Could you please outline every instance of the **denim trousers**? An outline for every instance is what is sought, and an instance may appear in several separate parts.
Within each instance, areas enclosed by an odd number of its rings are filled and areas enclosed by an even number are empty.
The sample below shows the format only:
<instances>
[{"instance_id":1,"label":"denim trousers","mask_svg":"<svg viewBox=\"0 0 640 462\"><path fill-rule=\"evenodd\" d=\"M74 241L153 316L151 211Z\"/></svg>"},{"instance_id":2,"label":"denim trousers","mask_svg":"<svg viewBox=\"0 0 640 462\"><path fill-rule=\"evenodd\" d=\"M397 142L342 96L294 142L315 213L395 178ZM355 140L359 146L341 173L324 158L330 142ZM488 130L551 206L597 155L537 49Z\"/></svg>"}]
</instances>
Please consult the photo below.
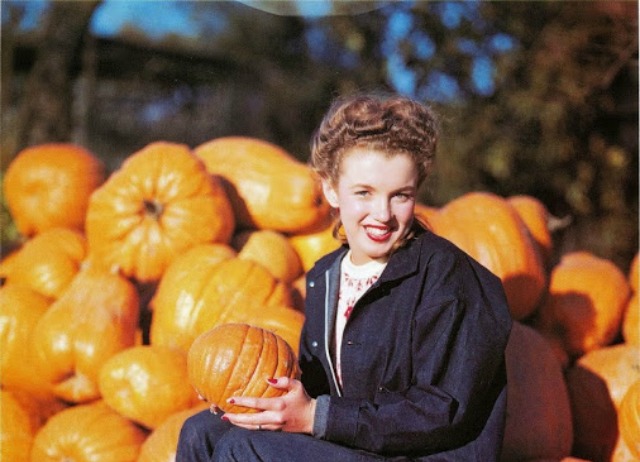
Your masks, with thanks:
<instances>
[{"instance_id":1,"label":"denim trousers","mask_svg":"<svg viewBox=\"0 0 640 462\"><path fill-rule=\"evenodd\" d=\"M367 462L395 460L318 439L308 435L284 432L249 430L234 426L223 420L217 415L205 410L187 419L181 430L177 450L176 462L283 462L292 461L315 462Z\"/></svg>"}]
</instances>

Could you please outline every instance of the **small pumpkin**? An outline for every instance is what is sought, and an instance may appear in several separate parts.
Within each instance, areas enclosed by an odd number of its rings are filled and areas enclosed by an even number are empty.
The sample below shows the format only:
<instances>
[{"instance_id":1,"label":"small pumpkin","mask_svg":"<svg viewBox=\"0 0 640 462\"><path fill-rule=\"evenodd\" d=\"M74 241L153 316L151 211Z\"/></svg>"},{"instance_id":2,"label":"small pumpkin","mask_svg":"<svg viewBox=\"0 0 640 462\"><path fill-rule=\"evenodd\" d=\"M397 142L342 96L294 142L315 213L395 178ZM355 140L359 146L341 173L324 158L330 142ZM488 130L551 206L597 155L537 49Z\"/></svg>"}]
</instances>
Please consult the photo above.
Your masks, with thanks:
<instances>
[{"instance_id":1,"label":"small pumpkin","mask_svg":"<svg viewBox=\"0 0 640 462\"><path fill-rule=\"evenodd\" d=\"M185 410L177 411L168 417L156 428L151 432L142 445L137 462L175 462L176 458L177 446L181 429L185 421L190 417L201 411L207 409L207 404L201 404Z\"/></svg>"},{"instance_id":2,"label":"small pumpkin","mask_svg":"<svg viewBox=\"0 0 640 462\"><path fill-rule=\"evenodd\" d=\"M571 358L575 358L595 349L611 344L618 335L630 292L629 285L623 272L612 262L585 251L578 251L565 254L551 272L547 298L539 308L534 326L553 342L558 343Z\"/></svg>"},{"instance_id":3,"label":"small pumpkin","mask_svg":"<svg viewBox=\"0 0 640 462\"><path fill-rule=\"evenodd\" d=\"M88 150L78 145L67 143L48 143L29 147L19 152L9 165L6 172L3 186L6 203L17 228L22 235L30 237L49 229L57 227L65 227L83 231L89 198L92 192L101 185L105 177L105 169L101 160Z\"/></svg>"},{"instance_id":4,"label":"small pumpkin","mask_svg":"<svg viewBox=\"0 0 640 462\"><path fill-rule=\"evenodd\" d=\"M31 455L31 462L58 462L62 461L93 462L136 462L142 444L146 437L146 432L129 420L112 409L103 402L99 401L89 404L77 405L66 409L51 417L47 423L39 430L34 439Z\"/></svg>"},{"instance_id":5,"label":"small pumpkin","mask_svg":"<svg viewBox=\"0 0 640 462\"><path fill-rule=\"evenodd\" d=\"M640 460L640 378L631 385L625 393L619 407L619 418L618 416L620 434L633 456Z\"/></svg>"},{"instance_id":6,"label":"small pumpkin","mask_svg":"<svg viewBox=\"0 0 640 462\"><path fill-rule=\"evenodd\" d=\"M122 276L89 266L79 272L63 295L40 317L32 333L32 342L37 370L51 385L54 394L60 398L73 403L87 402L99 398L98 381L99 370L106 360L116 353L134 345L139 315L139 298L135 286Z\"/></svg>"},{"instance_id":7,"label":"small pumpkin","mask_svg":"<svg viewBox=\"0 0 640 462\"><path fill-rule=\"evenodd\" d=\"M439 213L431 215L431 223L433 231L451 241L472 256L502 280L512 317L517 320L522 320L533 314L545 293L547 276L543 264L542 258L536 248L524 222L507 200L494 194L482 192L471 192L458 197L439 209Z\"/></svg>"},{"instance_id":8,"label":"small pumpkin","mask_svg":"<svg viewBox=\"0 0 640 462\"><path fill-rule=\"evenodd\" d=\"M331 209L324 198L318 179L309 166L299 161L283 148L263 140L247 137L232 136L213 139L196 147L194 151L205 163L209 172L224 179L227 193L233 205L239 228L260 229L268 229L288 233L292 233L311 228L324 221Z\"/></svg>"},{"instance_id":9,"label":"small pumpkin","mask_svg":"<svg viewBox=\"0 0 640 462\"><path fill-rule=\"evenodd\" d=\"M77 231L67 228L53 228L42 232L30 239L12 256L6 281L25 286L52 300L60 297L77 273L87 254L87 244L84 235Z\"/></svg>"},{"instance_id":10,"label":"small pumpkin","mask_svg":"<svg viewBox=\"0 0 640 462\"><path fill-rule=\"evenodd\" d=\"M291 243L283 234L273 230L245 230L236 234L232 240L232 245L238 253L239 258L253 261L262 265L276 278L289 284L302 273L302 264L298 255Z\"/></svg>"},{"instance_id":11,"label":"small pumpkin","mask_svg":"<svg viewBox=\"0 0 640 462\"><path fill-rule=\"evenodd\" d=\"M105 362L100 371L98 382L101 396L108 405L127 418L149 429L156 428L169 416L175 412L186 409L197 401L197 396L188 381L186 353L161 346L140 345L128 348L115 354Z\"/></svg>"},{"instance_id":12,"label":"small pumpkin","mask_svg":"<svg viewBox=\"0 0 640 462\"><path fill-rule=\"evenodd\" d=\"M115 266L126 276L142 282L157 281L174 258L195 245L215 242L228 243L236 224L231 205L219 181L208 174L203 163L184 145L165 142L155 142L134 153L124 161L120 168L109 177L106 182L91 195L87 212L86 231L91 253L96 261L108 268Z\"/></svg>"},{"instance_id":13,"label":"small pumpkin","mask_svg":"<svg viewBox=\"0 0 640 462\"><path fill-rule=\"evenodd\" d=\"M269 386L267 379L286 376L293 378L297 377L298 371L296 356L290 346L279 336L267 330L246 324L237 324L231 323L218 326L200 335L195 339L188 352L188 368L189 380L201 397L209 403L218 406L222 411L235 413L254 412L253 409L227 403L227 399L233 396L274 397L284 394L282 390Z\"/></svg>"},{"instance_id":14,"label":"small pumpkin","mask_svg":"<svg viewBox=\"0 0 640 462\"><path fill-rule=\"evenodd\" d=\"M151 344L179 348L186 352L197 336L219 324L231 322L250 322L256 317L267 317L272 310L284 306L291 306L291 294L288 285L276 279L260 264L238 258L231 258L220 261L212 261L206 255L201 257L191 254L178 259L163 278L151 302L153 306L153 315L150 332Z\"/></svg>"}]
</instances>

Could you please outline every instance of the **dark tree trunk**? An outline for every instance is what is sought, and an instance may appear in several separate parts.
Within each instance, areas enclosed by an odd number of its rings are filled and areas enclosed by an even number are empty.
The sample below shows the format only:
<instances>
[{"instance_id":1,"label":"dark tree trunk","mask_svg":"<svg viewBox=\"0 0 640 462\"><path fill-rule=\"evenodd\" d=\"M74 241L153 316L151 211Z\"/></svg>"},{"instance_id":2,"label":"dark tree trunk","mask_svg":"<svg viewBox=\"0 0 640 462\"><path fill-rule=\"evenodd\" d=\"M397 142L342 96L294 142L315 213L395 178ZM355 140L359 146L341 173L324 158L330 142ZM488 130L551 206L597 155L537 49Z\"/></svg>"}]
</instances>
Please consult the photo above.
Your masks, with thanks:
<instances>
[{"instance_id":1,"label":"dark tree trunk","mask_svg":"<svg viewBox=\"0 0 640 462\"><path fill-rule=\"evenodd\" d=\"M74 68L78 64L84 36L95 8L100 4L101 0L81 1L59 1L51 2L51 9L36 59L27 81L20 116L18 147L23 148L30 145L46 142L63 142L70 141L72 130L72 95Z\"/></svg>"}]
</instances>

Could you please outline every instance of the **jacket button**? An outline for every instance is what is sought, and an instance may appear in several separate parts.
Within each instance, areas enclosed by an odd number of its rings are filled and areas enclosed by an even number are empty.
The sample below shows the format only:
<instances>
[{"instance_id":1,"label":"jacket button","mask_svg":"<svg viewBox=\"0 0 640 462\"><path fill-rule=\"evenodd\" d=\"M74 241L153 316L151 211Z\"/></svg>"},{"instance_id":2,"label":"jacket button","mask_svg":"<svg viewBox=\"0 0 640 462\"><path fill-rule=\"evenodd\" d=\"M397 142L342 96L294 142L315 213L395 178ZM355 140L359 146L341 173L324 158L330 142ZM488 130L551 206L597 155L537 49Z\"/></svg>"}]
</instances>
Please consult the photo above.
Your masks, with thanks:
<instances>
[{"instance_id":1,"label":"jacket button","mask_svg":"<svg viewBox=\"0 0 640 462\"><path fill-rule=\"evenodd\" d=\"M315 288L315 283L314 281L310 281L309 283L309 287L313 288L314 286Z\"/></svg>"},{"instance_id":2,"label":"jacket button","mask_svg":"<svg viewBox=\"0 0 640 462\"><path fill-rule=\"evenodd\" d=\"M312 341L312 344L311 344L313 348L317 348L318 346L318 342L316 341Z\"/></svg>"},{"instance_id":3,"label":"jacket button","mask_svg":"<svg viewBox=\"0 0 640 462\"><path fill-rule=\"evenodd\" d=\"M354 344L354 342L349 340L348 342L347 340L347 345L351 345L350 346Z\"/></svg>"}]
</instances>

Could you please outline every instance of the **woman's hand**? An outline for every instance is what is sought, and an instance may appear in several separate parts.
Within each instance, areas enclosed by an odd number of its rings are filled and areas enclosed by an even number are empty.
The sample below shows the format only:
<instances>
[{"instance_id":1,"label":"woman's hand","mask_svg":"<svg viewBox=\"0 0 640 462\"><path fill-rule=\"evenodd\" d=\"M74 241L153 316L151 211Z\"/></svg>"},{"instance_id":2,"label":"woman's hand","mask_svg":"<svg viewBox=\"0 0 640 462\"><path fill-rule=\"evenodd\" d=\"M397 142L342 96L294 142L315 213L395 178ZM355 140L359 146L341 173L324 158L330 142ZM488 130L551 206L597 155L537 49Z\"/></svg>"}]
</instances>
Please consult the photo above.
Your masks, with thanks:
<instances>
[{"instance_id":1,"label":"woman's hand","mask_svg":"<svg viewBox=\"0 0 640 462\"><path fill-rule=\"evenodd\" d=\"M266 380L270 386L287 391L283 396L268 398L234 397L229 399L229 403L261 410L261 412L253 413L226 413L222 418L237 426L248 429L256 429L302 433L312 433L316 401L309 396L300 381L286 377Z\"/></svg>"}]
</instances>

